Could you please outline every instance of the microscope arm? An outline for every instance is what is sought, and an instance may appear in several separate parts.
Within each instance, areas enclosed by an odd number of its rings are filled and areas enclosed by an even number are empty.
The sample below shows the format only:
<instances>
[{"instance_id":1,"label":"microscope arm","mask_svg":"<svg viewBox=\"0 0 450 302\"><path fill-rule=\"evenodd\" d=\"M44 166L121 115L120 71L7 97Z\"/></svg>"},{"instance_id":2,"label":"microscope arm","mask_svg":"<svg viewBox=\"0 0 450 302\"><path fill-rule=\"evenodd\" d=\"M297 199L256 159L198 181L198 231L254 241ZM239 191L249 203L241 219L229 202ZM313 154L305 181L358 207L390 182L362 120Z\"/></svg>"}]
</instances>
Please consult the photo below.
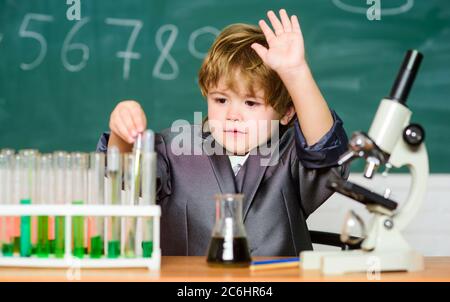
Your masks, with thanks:
<instances>
[{"instance_id":1,"label":"microscope arm","mask_svg":"<svg viewBox=\"0 0 450 302\"><path fill-rule=\"evenodd\" d=\"M416 147L412 147L406 143L403 139L399 139L388 161L395 167L407 166L409 168L411 175L411 180L410 189L406 201L397 212L394 217L394 223L399 230L403 230L415 216L419 210L425 197L429 171L427 150L425 144L423 143ZM412 148L415 148L414 152L408 151Z\"/></svg>"}]
</instances>

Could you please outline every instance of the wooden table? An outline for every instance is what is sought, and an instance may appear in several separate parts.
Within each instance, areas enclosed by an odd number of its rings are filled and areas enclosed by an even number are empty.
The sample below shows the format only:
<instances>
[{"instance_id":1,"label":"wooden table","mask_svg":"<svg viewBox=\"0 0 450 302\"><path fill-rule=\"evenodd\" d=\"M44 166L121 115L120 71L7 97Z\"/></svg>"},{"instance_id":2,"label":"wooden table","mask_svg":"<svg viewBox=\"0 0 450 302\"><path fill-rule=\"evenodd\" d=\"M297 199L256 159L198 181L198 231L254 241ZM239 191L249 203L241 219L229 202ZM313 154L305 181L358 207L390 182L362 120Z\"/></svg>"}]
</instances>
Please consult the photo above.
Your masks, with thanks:
<instances>
[{"instance_id":1,"label":"wooden table","mask_svg":"<svg viewBox=\"0 0 450 302\"><path fill-rule=\"evenodd\" d=\"M79 273L80 281L163 281L167 282L174 281L182 282L187 281L203 281L207 282L214 281L242 282L261 281L276 282L280 281L287 282L312 281L369 281L366 274L351 274L340 276L323 276L317 271L302 271L299 267L293 268L276 269L261 271L251 271L247 268L228 269L207 267L205 257L162 257L161 271L151 272L145 269L84 269ZM450 281L450 257L426 257L425 262L425 270L420 272L393 272L380 274L380 281ZM67 279L67 269L56 269L6 268L2 267L0 271L0 281L78 281ZM257 257L253 260L269 259Z\"/></svg>"}]
</instances>

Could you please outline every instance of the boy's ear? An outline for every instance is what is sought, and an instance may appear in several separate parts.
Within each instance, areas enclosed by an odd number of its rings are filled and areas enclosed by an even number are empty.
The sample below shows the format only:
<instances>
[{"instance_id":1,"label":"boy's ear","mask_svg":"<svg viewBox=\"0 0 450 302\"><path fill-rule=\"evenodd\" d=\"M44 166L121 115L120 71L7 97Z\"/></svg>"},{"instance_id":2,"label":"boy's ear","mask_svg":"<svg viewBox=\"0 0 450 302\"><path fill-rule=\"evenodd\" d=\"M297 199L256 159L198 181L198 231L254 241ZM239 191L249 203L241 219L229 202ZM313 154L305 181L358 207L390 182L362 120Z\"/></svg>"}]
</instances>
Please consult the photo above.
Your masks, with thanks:
<instances>
[{"instance_id":1,"label":"boy's ear","mask_svg":"<svg viewBox=\"0 0 450 302\"><path fill-rule=\"evenodd\" d=\"M288 125L290 121L291 121L295 114L295 109L293 105L291 105L286 111L284 115L281 117L280 122L283 125Z\"/></svg>"}]
</instances>

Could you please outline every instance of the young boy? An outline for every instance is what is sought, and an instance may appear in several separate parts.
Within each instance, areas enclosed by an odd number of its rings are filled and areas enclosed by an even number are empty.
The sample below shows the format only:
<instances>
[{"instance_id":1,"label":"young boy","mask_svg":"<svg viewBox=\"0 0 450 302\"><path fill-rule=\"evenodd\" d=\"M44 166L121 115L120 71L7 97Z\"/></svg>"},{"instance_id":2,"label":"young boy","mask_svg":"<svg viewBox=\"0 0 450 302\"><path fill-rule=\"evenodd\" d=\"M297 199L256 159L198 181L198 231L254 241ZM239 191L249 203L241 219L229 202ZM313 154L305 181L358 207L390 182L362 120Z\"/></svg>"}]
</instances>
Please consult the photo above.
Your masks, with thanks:
<instances>
[{"instance_id":1,"label":"young boy","mask_svg":"<svg viewBox=\"0 0 450 302\"><path fill-rule=\"evenodd\" d=\"M313 78L305 59L303 40L297 16L288 16L285 10L280 10L280 19L270 10L268 15L273 31L264 20L259 21L260 28L243 24L236 24L225 28L215 41L204 61L199 74L199 83L208 105L208 122L201 126L189 126L193 138L192 149L205 150L207 145L219 146L226 154L203 152L199 155L179 154L175 140L178 134L166 130L156 136L155 147L158 154L157 202L162 206L161 235L162 255L205 255L215 220L214 194L219 193L244 193L243 217L252 256L289 256L298 255L300 251L313 249L306 223L306 218L333 193L325 185L330 177L347 177L347 168L337 166L338 157L346 150L347 138L340 119L334 112L330 111ZM106 151L107 147L116 146L123 152L130 151L136 135L146 129L146 117L140 105L134 101L125 101L118 104L111 114L110 123L111 134L104 133L97 150ZM264 144L277 147L277 154L260 152ZM263 159L270 159L272 164L263 164ZM273 120L277 121L274 127L269 126Z\"/></svg>"}]
</instances>

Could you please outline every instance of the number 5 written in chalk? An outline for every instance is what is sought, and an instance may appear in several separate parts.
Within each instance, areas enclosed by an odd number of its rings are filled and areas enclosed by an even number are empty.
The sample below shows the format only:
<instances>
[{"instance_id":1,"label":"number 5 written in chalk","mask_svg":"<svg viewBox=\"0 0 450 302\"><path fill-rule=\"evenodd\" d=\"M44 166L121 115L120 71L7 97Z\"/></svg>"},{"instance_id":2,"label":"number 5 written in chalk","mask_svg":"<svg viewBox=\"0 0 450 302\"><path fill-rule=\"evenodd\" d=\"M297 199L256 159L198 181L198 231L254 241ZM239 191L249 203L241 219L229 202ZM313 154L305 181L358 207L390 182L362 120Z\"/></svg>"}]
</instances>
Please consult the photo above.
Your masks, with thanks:
<instances>
[{"instance_id":1,"label":"number 5 written in chalk","mask_svg":"<svg viewBox=\"0 0 450 302\"><path fill-rule=\"evenodd\" d=\"M40 50L38 55L32 62L28 63L21 63L20 68L24 70L31 70L37 67L44 59L47 52L47 42L45 38L39 33L28 29L29 24L32 20L36 21L45 22L51 22L55 19L49 15L30 13L24 16L24 18L19 30L19 36L23 38L27 38L36 40L40 46Z\"/></svg>"}]
</instances>

